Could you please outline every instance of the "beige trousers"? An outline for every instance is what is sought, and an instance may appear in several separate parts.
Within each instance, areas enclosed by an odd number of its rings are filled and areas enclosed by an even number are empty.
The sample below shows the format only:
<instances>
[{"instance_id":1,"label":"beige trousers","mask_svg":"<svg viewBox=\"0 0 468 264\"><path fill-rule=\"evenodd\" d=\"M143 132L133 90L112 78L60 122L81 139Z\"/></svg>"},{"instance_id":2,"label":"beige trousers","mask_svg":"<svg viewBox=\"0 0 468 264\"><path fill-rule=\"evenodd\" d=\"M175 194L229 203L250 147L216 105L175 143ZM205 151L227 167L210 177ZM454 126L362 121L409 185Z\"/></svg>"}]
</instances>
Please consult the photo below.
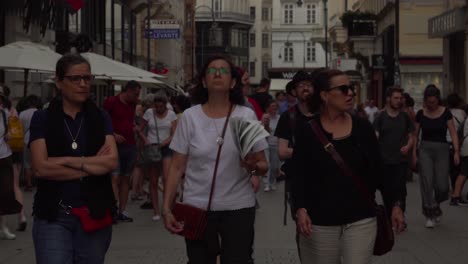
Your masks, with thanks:
<instances>
[{"instance_id":1,"label":"beige trousers","mask_svg":"<svg viewBox=\"0 0 468 264\"><path fill-rule=\"evenodd\" d=\"M299 242L301 261L302 264L370 264L372 259L373 251L377 229L377 225L376 218L367 218L356 222L340 226L312 226L312 234L309 238L300 234Z\"/></svg>"}]
</instances>

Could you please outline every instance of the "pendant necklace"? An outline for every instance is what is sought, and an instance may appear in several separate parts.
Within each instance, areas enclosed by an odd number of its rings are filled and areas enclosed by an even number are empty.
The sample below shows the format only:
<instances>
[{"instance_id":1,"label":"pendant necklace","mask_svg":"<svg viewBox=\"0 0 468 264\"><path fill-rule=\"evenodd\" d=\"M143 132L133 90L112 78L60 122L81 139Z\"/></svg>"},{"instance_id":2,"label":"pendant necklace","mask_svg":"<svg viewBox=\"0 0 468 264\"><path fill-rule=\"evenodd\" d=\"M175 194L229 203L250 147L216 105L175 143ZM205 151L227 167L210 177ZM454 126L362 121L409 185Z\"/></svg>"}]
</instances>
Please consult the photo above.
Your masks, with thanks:
<instances>
[{"instance_id":1,"label":"pendant necklace","mask_svg":"<svg viewBox=\"0 0 468 264\"><path fill-rule=\"evenodd\" d=\"M212 119L214 126L216 130L218 136L216 140L216 142L219 146L223 144L224 143L224 139L223 138L220 134L216 124L216 121L213 119Z\"/></svg>"},{"instance_id":2,"label":"pendant necklace","mask_svg":"<svg viewBox=\"0 0 468 264\"><path fill-rule=\"evenodd\" d=\"M81 130L82 124L84 118L82 116L80 123L80 125L77 132L76 136L74 138L68 125L68 124L64 118L64 122L66 126L72 140L71 148L74 150L76 150L78 147L78 145L76 141L79 135Z\"/></svg>"}]
</instances>

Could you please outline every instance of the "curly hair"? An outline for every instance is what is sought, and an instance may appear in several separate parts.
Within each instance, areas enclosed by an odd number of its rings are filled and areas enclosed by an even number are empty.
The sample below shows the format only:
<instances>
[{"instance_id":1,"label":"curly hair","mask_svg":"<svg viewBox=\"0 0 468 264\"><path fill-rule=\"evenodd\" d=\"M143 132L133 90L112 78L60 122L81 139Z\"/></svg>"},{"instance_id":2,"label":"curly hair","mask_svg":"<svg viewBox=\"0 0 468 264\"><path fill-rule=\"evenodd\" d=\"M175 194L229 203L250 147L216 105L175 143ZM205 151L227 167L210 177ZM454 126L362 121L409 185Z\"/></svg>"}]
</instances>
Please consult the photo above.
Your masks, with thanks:
<instances>
[{"instance_id":1,"label":"curly hair","mask_svg":"<svg viewBox=\"0 0 468 264\"><path fill-rule=\"evenodd\" d=\"M196 86L194 89L193 98L195 103L200 104L205 104L208 100L208 88L204 87L203 80L205 78L208 67L213 61L220 60L227 62L230 68L231 72L231 78L235 79L236 83L234 87L229 91L229 99L232 104L244 105L245 101L242 91L241 76L235 71L235 67L231 60L225 56L221 55L217 55L208 59L208 60L202 68L198 76L198 81Z\"/></svg>"}]
</instances>

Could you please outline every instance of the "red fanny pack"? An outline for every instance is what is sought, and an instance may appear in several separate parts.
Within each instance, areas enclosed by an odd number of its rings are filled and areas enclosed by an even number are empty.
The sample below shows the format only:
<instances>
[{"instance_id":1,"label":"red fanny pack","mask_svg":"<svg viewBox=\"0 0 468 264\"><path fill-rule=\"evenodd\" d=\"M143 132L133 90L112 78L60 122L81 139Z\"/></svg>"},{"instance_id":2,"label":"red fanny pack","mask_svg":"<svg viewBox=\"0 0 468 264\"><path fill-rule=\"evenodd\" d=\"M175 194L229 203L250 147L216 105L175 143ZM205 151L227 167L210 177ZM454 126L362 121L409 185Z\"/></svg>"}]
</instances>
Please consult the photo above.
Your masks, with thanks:
<instances>
[{"instance_id":1,"label":"red fanny pack","mask_svg":"<svg viewBox=\"0 0 468 264\"><path fill-rule=\"evenodd\" d=\"M92 218L88 208L87 206L81 206L83 207L73 208L70 211L70 213L76 216L80 219L83 229L86 232L94 232L105 228L106 227L110 226L113 224L113 220L109 209L106 209L105 216L102 218L96 219Z\"/></svg>"}]
</instances>

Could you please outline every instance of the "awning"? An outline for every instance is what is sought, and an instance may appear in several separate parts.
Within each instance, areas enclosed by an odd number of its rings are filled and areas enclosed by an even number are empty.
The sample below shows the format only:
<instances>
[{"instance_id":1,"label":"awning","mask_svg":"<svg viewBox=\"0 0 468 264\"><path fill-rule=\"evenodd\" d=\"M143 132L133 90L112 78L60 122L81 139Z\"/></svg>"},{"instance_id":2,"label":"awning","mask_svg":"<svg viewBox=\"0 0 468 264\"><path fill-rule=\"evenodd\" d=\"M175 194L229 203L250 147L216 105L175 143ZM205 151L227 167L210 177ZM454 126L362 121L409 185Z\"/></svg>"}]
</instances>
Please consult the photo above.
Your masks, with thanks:
<instances>
[{"instance_id":1,"label":"awning","mask_svg":"<svg viewBox=\"0 0 468 264\"><path fill-rule=\"evenodd\" d=\"M290 79L271 79L270 82L270 91L285 91L287 83L292 80Z\"/></svg>"}]
</instances>

